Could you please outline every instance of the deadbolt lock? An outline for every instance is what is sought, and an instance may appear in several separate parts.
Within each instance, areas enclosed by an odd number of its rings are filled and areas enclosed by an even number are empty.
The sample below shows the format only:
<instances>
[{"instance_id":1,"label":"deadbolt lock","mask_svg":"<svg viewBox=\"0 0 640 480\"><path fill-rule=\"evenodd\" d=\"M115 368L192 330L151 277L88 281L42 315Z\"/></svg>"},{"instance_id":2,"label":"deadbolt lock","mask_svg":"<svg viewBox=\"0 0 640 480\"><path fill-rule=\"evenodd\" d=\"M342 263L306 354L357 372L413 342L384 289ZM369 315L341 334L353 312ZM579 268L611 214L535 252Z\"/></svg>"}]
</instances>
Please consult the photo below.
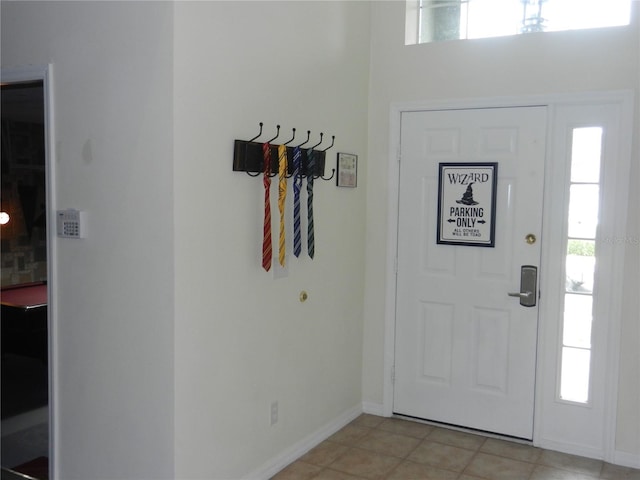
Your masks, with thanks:
<instances>
[{"instance_id":1,"label":"deadbolt lock","mask_svg":"<svg viewBox=\"0 0 640 480\"><path fill-rule=\"evenodd\" d=\"M531 233L527 235L526 235L525 239L528 244L531 245L535 243L537 239L535 235Z\"/></svg>"}]
</instances>

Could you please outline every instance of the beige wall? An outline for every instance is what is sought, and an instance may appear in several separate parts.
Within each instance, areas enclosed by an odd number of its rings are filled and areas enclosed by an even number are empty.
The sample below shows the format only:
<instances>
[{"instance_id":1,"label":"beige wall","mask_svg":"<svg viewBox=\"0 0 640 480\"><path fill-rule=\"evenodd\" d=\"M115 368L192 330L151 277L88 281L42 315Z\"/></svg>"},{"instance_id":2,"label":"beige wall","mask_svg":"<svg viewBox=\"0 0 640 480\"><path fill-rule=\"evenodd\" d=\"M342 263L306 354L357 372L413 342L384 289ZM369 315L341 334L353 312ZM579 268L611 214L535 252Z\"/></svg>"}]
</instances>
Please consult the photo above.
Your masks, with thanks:
<instances>
[{"instance_id":1,"label":"beige wall","mask_svg":"<svg viewBox=\"0 0 640 480\"><path fill-rule=\"evenodd\" d=\"M176 2L175 13L175 232L176 462L176 478L237 478L255 469L361 402L363 276L365 233L365 181L357 189L337 188L334 182L315 181L316 256L312 262L305 253L298 259L289 256L288 276L278 279L260 268L263 192L261 179L232 171L233 139L251 139L258 131L258 122L265 122L263 141L275 135L276 124L282 124L282 138L289 139L294 126L301 144L310 129L315 144L321 132L336 136L336 145L327 152L327 175L335 164L337 151L359 154L361 180L366 178L368 160L366 152L369 51L369 4L364 2ZM270 403L279 401L279 423L270 427ZM278 224L275 197L272 206L274 233ZM309 298L304 304L299 301L300 290L308 291Z\"/></svg>"},{"instance_id":2,"label":"beige wall","mask_svg":"<svg viewBox=\"0 0 640 480\"><path fill-rule=\"evenodd\" d=\"M640 203L640 192L638 188L640 180L640 138L638 125L640 118L640 73L636 78L636 87L635 134L633 146L633 157L630 176L628 227L626 242L626 266L624 280L625 316L621 338L621 363L619 385L617 443L621 451L634 453L640 456L640 300L638 280L640 269L640 213L637 208ZM640 65L640 32L636 36L636 53L638 65ZM636 2L635 11L639 10Z\"/></svg>"},{"instance_id":3,"label":"beige wall","mask_svg":"<svg viewBox=\"0 0 640 480\"><path fill-rule=\"evenodd\" d=\"M357 414L361 404L362 318L369 50L369 4L364 2L2 2L2 67L54 64L56 170L54 207L86 210L90 229L87 240L57 242L55 353L55 468L59 478L239 478L272 465L275 457L347 413ZM333 181L315 183L316 257L288 258L288 269L277 278L261 269L262 181L232 170L233 140L254 137L260 121L265 123L265 140L281 123L283 140L297 127L297 145L312 131L312 146L325 132L325 148L335 134L335 146L327 152L327 173L331 172L338 151L359 154L362 185L355 189L338 189ZM270 427L270 404L279 402L279 422ZM301 290L309 292L306 303L298 301ZM278 226L274 195L274 233ZM291 192L286 218L291 219Z\"/></svg>"},{"instance_id":4,"label":"beige wall","mask_svg":"<svg viewBox=\"0 0 640 480\"><path fill-rule=\"evenodd\" d=\"M76 208L87 212L87 239L59 239L49 260L57 264L53 284L56 294L49 307L55 316L53 354L54 376L55 477L66 480L94 478L173 478L173 307L173 163L172 4L164 3L108 2L2 2L2 68L53 64L55 199L51 209Z\"/></svg>"},{"instance_id":5,"label":"beige wall","mask_svg":"<svg viewBox=\"0 0 640 480\"><path fill-rule=\"evenodd\" d=\"M393 155L389 150L390 106L393 102L454 100L525 95L573 93L606 90L633 89L638 97L639 76L638 5L635 5L633 25L629 27L577 32L564 32L536 35L409 46L404 46L404 2L372 2L371 45L372 49L369 115L369 162L367 192L367 232L363 380L363 400L373 406L383 404L384 366L384 341L385 295L387 232L386 218L388 195L387 165ZM625 273L627 282L623 305L619 410L616 449L633 455L640 455L640 412L638 408L640 398L638 316L637 294L640 286L637 242L626 243L629 267ZM628 233L638 239L637 193L638 175L638 128L636 118L633 176L630 180L629 216Z\"/></svg>"},{"instance_id":6,"label":"beige wall","mask_svg":"<svg viewBox=\"0 0 640 480\"><path fill-rule=\"evenodd\" d=\"M383 401L386 224L389 148L389 108L390 102L638 88L639 30L625 29L403 47L403 2L258 2L2 2L2 67L52 63L54 67L56 169L56 208L80 208L88 212L90 232L87 240L57 243L56 445L58 478L237 478L264 467L288 449L364 401L375 406ZM293 128L336 136L336 145L326 155L330 166L339 150L360 155L358 189L338 189L332 182L316 184L316 259L289 259L288 273L277 279L260 269L261 180L231 171L233 140L251 138L262 120L267 137L279 123L285 139ZM638 290L638 268L628 262L622 326L618 449L640 454ZM636 137L629 217L630 234L638 236L638 141ZM269 426L269 410L272 401L280 402L279 423ZM310 293L306 304L297 300L301 289ZM629 262L638 262L637 250L630 246Z\"/></svg>"}]
</instances>

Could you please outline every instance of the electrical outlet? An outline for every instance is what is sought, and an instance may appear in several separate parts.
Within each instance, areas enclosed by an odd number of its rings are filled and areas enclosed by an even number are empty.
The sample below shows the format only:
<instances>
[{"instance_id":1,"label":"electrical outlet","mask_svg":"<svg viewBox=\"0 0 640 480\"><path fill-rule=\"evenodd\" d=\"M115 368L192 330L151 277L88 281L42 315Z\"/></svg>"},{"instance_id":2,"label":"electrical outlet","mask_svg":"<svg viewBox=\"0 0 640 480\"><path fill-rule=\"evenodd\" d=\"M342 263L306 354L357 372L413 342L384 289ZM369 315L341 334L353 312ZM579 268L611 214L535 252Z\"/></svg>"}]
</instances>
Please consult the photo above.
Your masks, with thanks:
<instances>
[{"instance_id":1,"label":"electrical outlet","mask_svg":"<svg viewBox=\"0 0 640 480\"><path fill-rule=\"evenodd\" d=\"M270 416L270 424L271 426L275 425L278 421L278 403L279 402L275 401L271 403Z\"/></svg>"}]
</instances>

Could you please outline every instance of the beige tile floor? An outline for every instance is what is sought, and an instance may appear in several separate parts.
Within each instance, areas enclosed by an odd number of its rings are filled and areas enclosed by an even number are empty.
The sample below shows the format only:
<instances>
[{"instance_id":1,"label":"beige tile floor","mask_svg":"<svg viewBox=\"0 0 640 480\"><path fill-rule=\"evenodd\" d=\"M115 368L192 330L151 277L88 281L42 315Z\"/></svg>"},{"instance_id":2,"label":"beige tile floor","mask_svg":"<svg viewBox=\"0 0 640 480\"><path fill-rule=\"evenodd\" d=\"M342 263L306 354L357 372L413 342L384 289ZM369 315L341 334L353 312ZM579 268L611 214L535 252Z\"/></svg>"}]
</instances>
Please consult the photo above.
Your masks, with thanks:
<instances>
[{"instance_id":1,"label":"beige tile floor","mask_svg":"<svg viewBox=\"0 0 640 480\"><path fill-rule=\"evenodd\" d=\"M356 480L361 479L384 480L503 480L589 480L598 479L621 480L640 480L640 471L613 465L597 460L545 450L514 442L446 429L414 422L364 414L274 476L271 480Z\"/></svg>"}]
</instances>

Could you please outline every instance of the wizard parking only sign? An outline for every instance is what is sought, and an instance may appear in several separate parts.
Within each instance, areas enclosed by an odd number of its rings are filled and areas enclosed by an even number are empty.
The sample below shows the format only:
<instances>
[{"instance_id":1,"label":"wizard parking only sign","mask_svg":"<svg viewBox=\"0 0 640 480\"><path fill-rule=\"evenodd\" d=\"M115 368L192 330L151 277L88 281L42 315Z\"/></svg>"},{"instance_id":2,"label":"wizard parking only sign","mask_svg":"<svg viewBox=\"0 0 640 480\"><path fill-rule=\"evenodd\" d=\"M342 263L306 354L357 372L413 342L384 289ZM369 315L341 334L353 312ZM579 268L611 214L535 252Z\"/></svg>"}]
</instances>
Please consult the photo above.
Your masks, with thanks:
<instances>
[{"instance_id":1,"label":"wizard parking only sign","mask_svg":"<svg viewBox=\"0 0 640 480\"><path fill-rule=\"evenodd\" d=\"M495 237L495 212L497 188L497 163L439 163L439 172L438 217L437 236L437 244L445 244L494 247Z\"/></svg>"}]
</instances>

